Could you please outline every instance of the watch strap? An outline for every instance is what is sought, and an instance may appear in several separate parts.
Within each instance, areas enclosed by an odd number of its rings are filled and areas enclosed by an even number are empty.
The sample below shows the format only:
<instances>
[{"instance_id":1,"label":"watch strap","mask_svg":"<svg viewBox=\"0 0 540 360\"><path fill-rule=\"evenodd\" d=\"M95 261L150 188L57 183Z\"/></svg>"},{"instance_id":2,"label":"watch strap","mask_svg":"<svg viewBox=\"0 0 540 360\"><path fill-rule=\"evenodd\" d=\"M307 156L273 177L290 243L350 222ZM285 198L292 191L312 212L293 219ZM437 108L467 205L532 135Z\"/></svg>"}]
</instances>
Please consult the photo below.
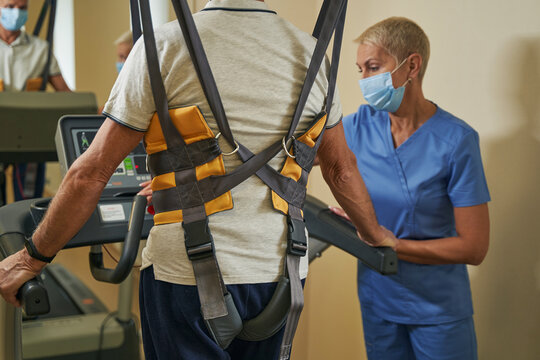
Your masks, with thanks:
<instances>
[{"instance_id":1,"label":"watch strap","mask_svg":"<svg viewBox=\"0 0 540 360\"><path fill-rule=\"evenodd\" d=\"M36 259L47 263L51 263L55 256L49 257L45 256L40 253L39 252L35 246L32 240L32 237L30 237L25 239L25 246L28 252L31 257Z\"/></svg>"}]
</instances>

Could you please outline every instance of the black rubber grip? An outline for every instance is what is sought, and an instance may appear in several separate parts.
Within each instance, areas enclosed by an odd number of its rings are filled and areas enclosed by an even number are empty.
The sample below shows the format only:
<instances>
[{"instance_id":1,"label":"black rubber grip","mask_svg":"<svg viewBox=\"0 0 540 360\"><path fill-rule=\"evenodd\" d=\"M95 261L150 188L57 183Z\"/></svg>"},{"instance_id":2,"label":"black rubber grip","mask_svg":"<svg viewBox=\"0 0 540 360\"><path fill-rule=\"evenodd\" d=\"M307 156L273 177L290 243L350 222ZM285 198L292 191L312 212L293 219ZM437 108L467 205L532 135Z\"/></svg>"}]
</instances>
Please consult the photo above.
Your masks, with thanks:
<instances>
[{"instance_id":1,"label":"black rubber grip","mask_svg":"<svg viewBox=\"0 0 540 360\"><path fill-rule=\"evenodd\" d=\"M47 291L43 284L37 277L33 279L28 281L20 288L18 292L17 297L21 303L26 315L31 317L45 314L50 311L50 305Z\"/></svg>"}]
</instances>

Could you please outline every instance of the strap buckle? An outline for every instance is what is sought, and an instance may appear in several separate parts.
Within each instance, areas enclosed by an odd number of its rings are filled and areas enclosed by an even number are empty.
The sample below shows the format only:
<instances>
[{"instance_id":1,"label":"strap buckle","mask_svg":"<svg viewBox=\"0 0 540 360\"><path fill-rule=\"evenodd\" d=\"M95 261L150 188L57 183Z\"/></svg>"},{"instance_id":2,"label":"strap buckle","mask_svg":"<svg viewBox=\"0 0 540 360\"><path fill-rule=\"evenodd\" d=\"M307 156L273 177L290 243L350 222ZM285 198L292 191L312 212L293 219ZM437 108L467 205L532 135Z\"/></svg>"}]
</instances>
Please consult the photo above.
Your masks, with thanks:
<instances>
[{"instance_id":1,"label":"strap buckle","mask_svg":"<svg viewBox=\"0 0 540 360\"><path fill-rule=\"evenodd\" d=\"M287 252L293 255L302 257L305 256L308 249L307 242L305 221L296 219L289 215L287 216L288 230L288 236L287 234L288 241Z\"/></svg>"},{"instance_id":2,"label":"strap buckle","mask_svg":"<svg viewBox=\"0 0 540 360\"><path fill-rule=\"evenodd\" d=\"M209 257L214 256L215 250L212 236L208 224L208 219L206 216L204 219L188 223L183 222L182 226L184 229L186 250L188 257L191 261L204 259Z\"/></svg>"}]
</instances>

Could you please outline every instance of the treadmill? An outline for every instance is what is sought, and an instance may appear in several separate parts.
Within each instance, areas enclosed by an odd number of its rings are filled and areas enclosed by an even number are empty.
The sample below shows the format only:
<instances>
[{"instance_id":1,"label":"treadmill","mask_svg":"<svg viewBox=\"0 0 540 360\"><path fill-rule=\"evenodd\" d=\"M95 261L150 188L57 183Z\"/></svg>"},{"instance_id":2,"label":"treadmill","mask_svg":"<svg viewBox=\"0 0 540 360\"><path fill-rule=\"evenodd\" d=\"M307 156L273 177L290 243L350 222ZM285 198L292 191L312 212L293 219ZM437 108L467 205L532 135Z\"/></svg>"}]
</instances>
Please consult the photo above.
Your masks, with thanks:
<instances>
[{"instance_id":1,"label":"treadmill","mask_svg":"<svg viewBox=\"0 0 540 360\"><path fill-rule=\"evenodd\" d=\"M138 338L128 305L131 301L131 290L120 290L119 312L107 323L110 317L96 297L85 292L81 284L51 264L39 277L26 283L20 291L26 321L22 320L21 310L1 302L5 311L0 311L0 324L6 326L5 336L0 338L0 359L96 359L99 353L102 359L138 359ZM121 283L129 274L137 253L140 238L146 238L152 225L152 216L146 212L146 197L136 196L140 182L149 179L144 151L140 144L119 166L107 185L97 207L86 224L65 248L90 246L90 264L92 273L97 280ZM397 270L397 255L391 248L372 248L358 239L354 226L349 222L330 212L327 205L313 197L307 196L304 213L309 236L309 262L316 260L329 246L334 245L356 257L369 267L383 274L395 274ZM35 199L22 201L0 208L0 256L6 257L22 248L25 236L30 235L46 210L49 199ZM103 122L104 116L63 116L58 123L56 138L59 161L63 172L86 150ZM58 314L55 309L58 298L50 287L58 286L69 296L79 291L91 305L84 314ZM125 241L122 254L115 269L104 269L102 261L101 244ZM86 323L81 328L93 328L93 333L84 338L77 335L75 341L71 337L80 323ZM57 354L64 344L71 349L62 354ZM72 298L72 302L80 309L76 299ZM57 332L64 327L64 333ZM56 280L56 285L49 285ZM90 318L96 319L92 324Z\"/></svg>"},{"instance_id":2,"label":"treadmill","mask_svg":"<svg viewBox=\"0 0 540 360\"><path fill-rule=\"evenodd\" d=\"M94 212L85 225L64 248L90 246L90 263L92 274L98 280L119 284L118 310L111 314L96 296L79 280L59 264L49 264L39 277L26 283L20 292L24 313L0 300L0 320L4 326L4 333L0 340L0 359L43 359L52 360L139 359L140 342L136 325L131 312L133 289L130 273L138 252L140 238L147 237L153 221L151 215L146 212L146 198L134 195L140 190L139 183L149 177L145 166L140 166L140 160L145 161L144 149L139 145L122 163L109 181ZM6 257L22 248L25 236L30 236L46 212L50 199L45 198L20 201L0 208L0 258ZM58 122L56 140L61 168L65 171L88 147L103 121L104 116L92 115L88 116L64 116ZM124 242L122 254L115 269L104 269L101 248L103 243Z\"/></svg>"}]
</instances>

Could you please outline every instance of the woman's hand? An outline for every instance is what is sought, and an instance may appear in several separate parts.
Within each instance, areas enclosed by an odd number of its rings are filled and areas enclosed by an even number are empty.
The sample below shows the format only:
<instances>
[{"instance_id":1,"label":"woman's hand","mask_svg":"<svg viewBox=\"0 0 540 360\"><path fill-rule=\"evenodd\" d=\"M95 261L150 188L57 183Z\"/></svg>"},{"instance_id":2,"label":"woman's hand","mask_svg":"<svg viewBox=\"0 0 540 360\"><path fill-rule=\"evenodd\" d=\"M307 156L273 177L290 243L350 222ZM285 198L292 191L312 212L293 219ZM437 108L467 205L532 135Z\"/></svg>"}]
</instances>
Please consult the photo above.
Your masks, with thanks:
<instances>
[{"instance_id":1,"label":"woman's hand","mask_svg":"<svg viewBox=\"0 0 540 360\"><path fill-rule=\"evenodd\" d=\"M329 210L333 213L349 221L351 221L350 217L347 214L344 210L338 207L329 206Z\"/></svg>"},{"instance_id":2,"label":"woman's hand","mask_svg":"<svg viewBox=\"0 0 540 360\"><path fill-rule=\"evenodd\" d=\"M390 247L395 250L396 247L399 240L395 236L391 231L380 225L381 231L381 235L377 242L371 242L364 240L358 231L357 232L358 237L367 244L374 247ZM329 209L331 212L351 222L351 220L347 214L342 208L330 206Z\"/></svg>"},{"instance_id":3,"label":"woman's hand","mask_svg":"<svg viewBox=\"0 0 540 360\"><path fill-rule=\"evenodd\" d=\"M142 187L142 188L137 195L146 196L148 205L150 205L152 201L152 197L151 180L148 180L138 185Z\"/></svg>"}]
</instances>

